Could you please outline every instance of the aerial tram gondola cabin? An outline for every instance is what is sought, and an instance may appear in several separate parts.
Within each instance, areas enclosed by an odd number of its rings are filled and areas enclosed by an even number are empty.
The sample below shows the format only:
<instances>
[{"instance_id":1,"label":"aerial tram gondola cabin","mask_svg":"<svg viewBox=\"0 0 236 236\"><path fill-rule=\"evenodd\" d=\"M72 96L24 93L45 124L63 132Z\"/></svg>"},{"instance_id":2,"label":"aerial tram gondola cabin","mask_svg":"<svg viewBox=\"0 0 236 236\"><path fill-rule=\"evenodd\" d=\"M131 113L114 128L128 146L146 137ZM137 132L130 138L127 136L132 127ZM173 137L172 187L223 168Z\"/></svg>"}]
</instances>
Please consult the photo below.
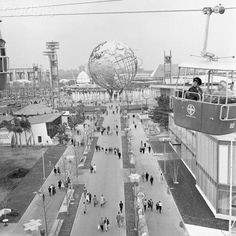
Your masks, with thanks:
<instances>
[{"instance_id":1,"label":"aerial tram gondola cabin","mask_svg":"<svg viewBox=\"0 0 236 236\"><path fill-rule=\"evenodd\" d=\"M203 74L205 72L207 80L203 87L202 86L203 93L202 95L193 92L189 92L184 81L184 86L180 89L176 88L175 93L172 99L174 114L174 121L176 125L196 131L213 135L221 135L236 132L236 93L234 96L232 90L228 89L225 90L225 94L217 95L217 85L223 77L227 88L230 87L233 89L234 84L233 81L234 72L236 72L236 63L223 63L220 61L200 61L200 60L193 63L184 63L179 65L179 70L185 70L186 74L189 69ZM198 97L195 101L189 98L191 93Z\"/></svg>"},{"instance_id":2,"label":"aerial tram gondola cabin","mask_svg":"<svg viewBox=\"0 0 236 236\"><path fill-rule=\"evenodd\" d=\"M184 70L185 77L184 75L180 80L180 75L178 80L174 95L172 98L174 117L175 124L182 127L196 131L213 135L222 135L236 132L236 94L234 94L234 79L236 75L236 62L232 59L223 59L221 60L212 53L206 51L209 23L210 16L213 12L223 14L225 10L221 5L214 8L204 8L203 13L207 15L207 19L203 49L200 56L196 58L196 60L186 63L179 64L179 71ZM184 80L187 78L189 83L189 74L200 77L201 78L206 78L202 87L202 94L188 91L187 84ZM221 92L217 91L217 85L219 85L219 80L223 80L225 87L225 91ZM182 79L182 87L178 86Z\"/></svg>"}]
</instances>

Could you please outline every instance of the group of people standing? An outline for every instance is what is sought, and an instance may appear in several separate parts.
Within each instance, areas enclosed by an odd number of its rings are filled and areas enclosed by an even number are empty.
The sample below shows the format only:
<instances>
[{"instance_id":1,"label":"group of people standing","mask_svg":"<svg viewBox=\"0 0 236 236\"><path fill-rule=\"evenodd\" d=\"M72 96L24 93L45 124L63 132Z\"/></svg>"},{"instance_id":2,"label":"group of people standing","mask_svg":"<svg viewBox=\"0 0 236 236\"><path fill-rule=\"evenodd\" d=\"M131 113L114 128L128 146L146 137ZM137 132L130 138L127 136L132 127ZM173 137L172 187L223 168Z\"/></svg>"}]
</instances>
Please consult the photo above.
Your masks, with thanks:
<instances>
[{"instance_id":1,"label":"group of people standing","mask_svg":"<svg viewBox=\"0 0 236 236\"><path fill-rule=\"evenodd\" d=\"M109 230L110 222L108 218L106 217L102 218L104 217L101 217L98 225L98 230L101 230L102 232L105 231L107 232Z\"/></svg>"},{"instance_id":2,"label":"group of people standing","mask_svg":"<svg viewBox=\"0 0 236 236\"><path fill-rule=\"evenodd\" d=\"M101 127L100 131L101 135L105 135L104 134L108 135L112 135L113 134L112 130L110 126L106 126L108 127ZM115 126L114 130L117 136L118 136L119 132L118 133L119 127L120 126L116 125Z\"/></svg>"},{"instance_id":3,"label":"group of people standing","mask_svg":"<svg viewBox=\"0 0 236 236\"><path fill-rule=\"evenodd\" d=\"M112 154L117 155L120 160L121 158L121 152L119 148L117 147L106 147L106 148L99 146L101 145L97 145L96 144L95 149L97 152L100 151L104 151L106 155L107 154Z\"/></svg>"},{"instance_id":4,"label":"group of people standing","mask_svg":"<svg viewBox=\"0 0 236 236\"><path fill-rule=\"evenodd\" d=\"M143 202L144 211L147 211L145 210L150 209L152 212L153 210L154 203L152 199L146 200L148 199L144 199ZM154 179L154 177L147 172L143 172L141 176L142 176L142 178L143 182L147 181L146 182L150 181L150 184L153 185ZM161 201L157 201L156 206L156 211L160 213L162 212L162 203ZM162 174L161 172L161 176L162 178Z\"/></svg>"},{"instance_id":5,"label":"group of people standing","mask_svg":"<svg viewBox=\"0 0 236 236\"><path fill-rule=\"evenodd\" d=\"M48 192L49 196L54 196L56 193L56 188L54 184L52 184L48 186ZM53 171L55 175L60 175L61 173L59 165L58 167L54 167L53 170ZM63 186L64 188L64 185L62 181L62 180L59 179L57 183L58 187L58 188L60 191Z\"/></svg>"},{"instance_id":6,"label":"group of people standing","mask_svg":"<svg viewBox=\"0 0 236 236\"><path fill-rule=\"evenodd\" d=\"M142 141L141 140L140 149L140 153L146 154L145 153L146 148L147 148L149 153L151 153L151 146L149 143L147 146L147 143Z\"/></svg>"},{"instance_id":7,"label":"group of people standing","mask_svg":"<svg viewBox=\"0 0 236 236\"><path fill-rule=\"evenodd\" d=\"M152 199L146 200L148 199L144 199L143 201L144 211L147 211L145 210L150 209L152 211L153 211L153 207L154 203ZM161 215L162 209L162 203L161 201L157 201L156 206L156 210L158 214L158 211Z\"/></svg>"},{"instance_id":8,"label":"group of people standing","mask_svg":"<svg viewBox=\"0 0 236 236\"><path fill-rule=\"evenodd\" d=\"M143 172L141 176L142 176L143 183L145 180L146 182L150 181L150 184L153 185L154 179L155 178L151 175L148 174L150 173L146 172ZM150 176L150 178L148 177Z\"/></svg>"}]
</instances>

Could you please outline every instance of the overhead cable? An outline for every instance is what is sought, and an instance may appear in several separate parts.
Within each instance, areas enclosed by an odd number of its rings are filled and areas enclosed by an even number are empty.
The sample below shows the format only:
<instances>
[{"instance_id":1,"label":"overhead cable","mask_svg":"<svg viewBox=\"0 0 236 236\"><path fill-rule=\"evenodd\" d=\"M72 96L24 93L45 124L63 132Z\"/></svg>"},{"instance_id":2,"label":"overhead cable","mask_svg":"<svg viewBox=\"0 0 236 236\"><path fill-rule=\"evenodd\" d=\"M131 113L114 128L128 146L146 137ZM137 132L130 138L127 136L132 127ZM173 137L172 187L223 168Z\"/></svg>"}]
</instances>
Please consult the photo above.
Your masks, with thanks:
<instances>
[{"instance_id":1,"label":"overhead cable","mask_svg":"<svg viewBox=\"0 0 236 236\"><path fill-rule=\"evenodd\" d=\"M89 1L79 2L65 3L57 4L45 5L33 6L23 7L7 8L1 9L0 7L0 11L7 11L24 10L35 9L42 8L59 7L66 6L81 5L90 4L105 3L118 2L123 0L96 0L94 1Z\"/></svg>"},{"instance_id":2,"label":"overhead cable","mask_svg":"<svg viewBox=\"0 0 236 236\"><path fill-rule=\"evenodd\" d=\"M1 15L0 17L3 18L8 18L27 17L38 17L57 16L75 16L94 15L111 15L130 14L146 14L165 13L174 13L193 12L199 12L203 10L201 9L175 9L173 10L146 10L126 11L115 11L95 12L78 12L58 13L51 13L31 14L25 14L5 15ZM232 10L236 9L236 7L230 7L228 8L224 8L228 10Z\"/></svg>"}]
</instances>

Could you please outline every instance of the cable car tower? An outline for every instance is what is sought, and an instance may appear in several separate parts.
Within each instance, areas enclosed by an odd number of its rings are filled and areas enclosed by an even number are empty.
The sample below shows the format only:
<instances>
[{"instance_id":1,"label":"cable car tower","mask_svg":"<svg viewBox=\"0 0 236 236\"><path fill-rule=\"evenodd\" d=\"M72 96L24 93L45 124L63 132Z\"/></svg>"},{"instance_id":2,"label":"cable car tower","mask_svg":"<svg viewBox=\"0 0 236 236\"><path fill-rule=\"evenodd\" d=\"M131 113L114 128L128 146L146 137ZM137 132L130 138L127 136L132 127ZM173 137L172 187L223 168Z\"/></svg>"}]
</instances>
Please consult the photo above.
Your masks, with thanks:
<instances>
[{"instance_id":1,"label":"cable car tower","mask_svg":"<svg viewBox=\"0 0 236 236\"><path fill-rule=\"evenodd\" d=\"M5 89L6 84L7 80L8 67L9 63L9 59L6 55L6 51L5 46L6 43L5 40L2 39L1 30L0 31L0 91ZM1 19L0 21L1 23Z\"/></svg>"}]
</instances>

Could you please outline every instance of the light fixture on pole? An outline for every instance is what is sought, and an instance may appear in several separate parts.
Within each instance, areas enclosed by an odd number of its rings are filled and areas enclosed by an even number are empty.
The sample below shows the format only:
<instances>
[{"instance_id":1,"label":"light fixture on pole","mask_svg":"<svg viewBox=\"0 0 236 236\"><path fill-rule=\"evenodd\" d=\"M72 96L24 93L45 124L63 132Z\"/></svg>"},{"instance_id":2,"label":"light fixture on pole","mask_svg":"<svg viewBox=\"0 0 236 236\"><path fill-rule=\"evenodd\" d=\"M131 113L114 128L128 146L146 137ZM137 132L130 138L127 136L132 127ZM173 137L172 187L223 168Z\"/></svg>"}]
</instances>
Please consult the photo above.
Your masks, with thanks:
<instances>
[{"instance_id":1,"label":"light fixture on pole","mask_svg":"<svg viewBox=\"0 0 236 236\"><path fill-rule=\"evenodd\" d=\"M42 198L43 210L44 219L46 235L44 236L48 236L49 235L48 232L47 217L45 203L45 193L44 195L43 191L37 191L39 192L34 192L32 193L36 194Z\"/></svg>"},{"instance_id":2,"label":"light fixture on pole","mask_svg":"<svg viewBox=\"0 0 236 236\"><path fill-rule=\"evenodd\" d=\"M41 147L42 149L42 154L41 152L42 157L43 169L43 180L47 179L46 178L45 169L45 164L44 151L44 147L43 143Z\"/></svg>"}]
</instances>

